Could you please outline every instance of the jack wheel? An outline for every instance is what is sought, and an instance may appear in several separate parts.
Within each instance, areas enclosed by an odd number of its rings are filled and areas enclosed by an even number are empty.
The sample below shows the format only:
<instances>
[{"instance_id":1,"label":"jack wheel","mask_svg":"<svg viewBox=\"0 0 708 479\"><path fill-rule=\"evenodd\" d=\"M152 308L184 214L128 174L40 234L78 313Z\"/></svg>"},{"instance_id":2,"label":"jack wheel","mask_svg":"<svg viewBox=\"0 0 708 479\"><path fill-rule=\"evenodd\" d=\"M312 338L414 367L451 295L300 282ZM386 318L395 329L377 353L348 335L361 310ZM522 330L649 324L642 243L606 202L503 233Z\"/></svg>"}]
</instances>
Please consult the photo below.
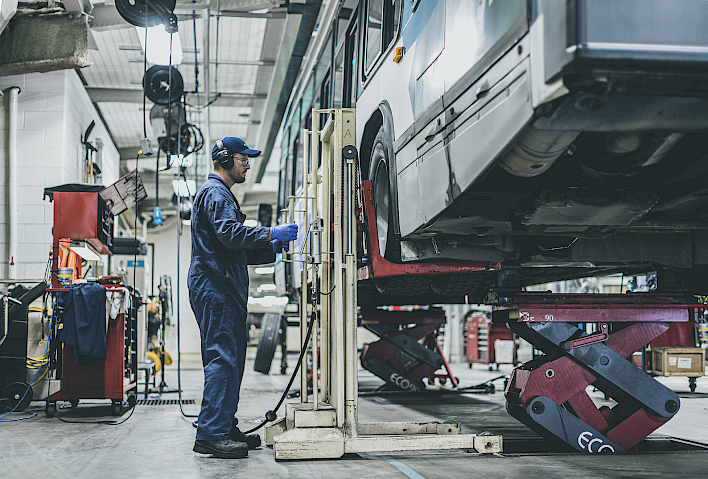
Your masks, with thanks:
<instances>
[{"instance_id":1,"label":"jack wheel","mask_svg":"<svg viewBox=\"0 0 708 479\"><path fill-rule=\"evenodd\" d=\"M129 393L128 396L128 403L131 408L135 407L135 406L137 402L137 397L135 393Z\"/></svg>"},{"instance_id":2,"label":"jack wheel","mask_svg":"<svg viewBox=\"0 0 708 479\"><path fill-rule=\"evenodd\" d=\"M468 363L468 368L471 369L473 368L473 363Z\"/></svg>"},{"instance_id":3,"label":"jack wheel","mask_svg":"<svg viewBox=\"0 0 708 479\"><path fill-rule=\"evenodd\" d=\"M49 402L51 401L47 401L45 407L45 414L47 418L51 418L55 417L57 406L55 401Z\"/></svg>"},{"instance_id":4,"label":"jack wheel","mask_svg":"<svg viewBox=\"0 0 708 479\"><path fill-rule=\"evenodd\" d=\"M689 386L690 390L692 393L695 392L695 391L697 387L697 378L693 377L689 378Z\"/></svg>"},{"instance_id":5,"label":"jack wheel","mask_svg":"<svg viewBox=\"0 0 708 479\"><path fill-rule=\"evenodd\" d=\"M77 408L79 403L79 399L73 399L69 401L72 408Z\"/></svg>"},{"instance_id":6,"label":"jack wheel","mask_svg":"<svg viewBox=\"0 0 708 479\"><path fill-rule=\"evenodd\" d=\"M7 398L5 402L5 406L9 411L13 410L17 412L22 411L27 408L33 398L33 392L31 387L25 382L12 382L4 388L2 397Z\"/></svg>"},{"instance_id":7,"label":"jack wheel","mask_svg":"<svg viewBox=\"0 0 708 479\"><path fill-rule=\"evenodd\" d=\"M122 410L122 401L120 400L113 400L111 404L111 414L114 416L118 416L121 414Z\"/></svg>"},{"instance_id":8,"label":"jack wheel","mask_svg":"<svg viewBox=\"0 0 708 479\"><path fill-rule=\"evenodd\" d=\"M261 326L260 335L254 365L254 370L264 374L269 374L273 360L276 348L280 341L281 314L267 313L263 315Z\"/></svg>"}]
</instances>

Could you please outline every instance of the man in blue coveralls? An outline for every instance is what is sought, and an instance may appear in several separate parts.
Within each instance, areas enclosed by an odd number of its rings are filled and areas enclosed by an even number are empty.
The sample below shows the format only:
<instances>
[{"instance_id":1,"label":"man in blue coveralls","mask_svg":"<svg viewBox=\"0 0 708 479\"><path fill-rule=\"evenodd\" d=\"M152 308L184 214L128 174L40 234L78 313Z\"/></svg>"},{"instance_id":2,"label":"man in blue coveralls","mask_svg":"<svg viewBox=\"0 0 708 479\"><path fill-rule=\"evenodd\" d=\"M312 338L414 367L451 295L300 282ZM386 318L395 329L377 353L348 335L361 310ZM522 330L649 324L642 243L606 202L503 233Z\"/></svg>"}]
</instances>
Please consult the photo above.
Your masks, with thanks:
<instances>
[{"instance_id":1,"label":"man in blue coveralls","mask_svg":"<svg viewBox=\"0 0 708 479\"><path fill-rule=\"evenodd\" d=\"M246 326L248 291L248 265L275 262L275 251L280 251L283 243L297 239L297 224L285 224L274 227L248 227L243 224L246 217L240 210L238 202L230 189L235 184L244 182L249 168L249 158L260 155L260 151L248 148L242 139L227 137L217 142L212 151L214 169L196 196L193 207L191 231L192 243L192 256L188 277L190 303L200 329L205 381L194 451L222 458L246 458L249 449L260 446L260 438L257 434L245 435L236 427L235 414L237 410L241 382L244 371L247 336Z\"/></svg>"}]
</instances>

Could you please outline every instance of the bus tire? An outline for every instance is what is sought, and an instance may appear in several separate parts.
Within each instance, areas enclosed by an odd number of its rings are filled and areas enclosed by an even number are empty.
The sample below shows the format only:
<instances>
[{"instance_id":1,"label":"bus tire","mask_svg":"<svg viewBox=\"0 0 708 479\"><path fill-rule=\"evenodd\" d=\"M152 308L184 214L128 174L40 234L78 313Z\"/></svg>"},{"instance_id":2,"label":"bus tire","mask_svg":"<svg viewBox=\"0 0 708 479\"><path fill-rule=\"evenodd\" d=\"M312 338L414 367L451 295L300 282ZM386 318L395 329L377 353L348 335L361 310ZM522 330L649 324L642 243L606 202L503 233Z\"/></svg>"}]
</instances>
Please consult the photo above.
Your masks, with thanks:
<instances>
[{"instance_id":1,"label":"bus tire","mask_svg":"<svg viewBox=\"0 0 708 479\"><path fill-rule=\"evenodd\" d=\"M492 284L492 279L489 274L480 272L471 272L473 273L460 274L440 275L435 278L431 285L432 290L437 294L443 296L480 295L484 296Z\"/></svg>"},{"instance_id":2,"label":"bus tire","mask_svg":"<svg viewBox=\"0 0 708 479\"><path fill-rule=\"evenodd\" d=\"M374 140L370 157L370 165L369 178L372 178L376 221L380 255L390 261L400 263L400 237L394 233L392 222L393 214L392 215L393 202L391 196L391 186L389 173L390 169L390 161L386 144L390 141L384 130L384 126L381 126Z\"/></svg>"},{"instance_id":3,"label":"bus tire","mask_svg":"<svg viewBox=\"0 0 708 479\"><path fill-rule=\"evenodd\" d=\"M407 276L387 278L377 279L374 280L377 289L380 294L387 296L419 296L424 294L429 290L433 280L431 277L422 275L407 275Z\"/></svg>"}]
</instances>

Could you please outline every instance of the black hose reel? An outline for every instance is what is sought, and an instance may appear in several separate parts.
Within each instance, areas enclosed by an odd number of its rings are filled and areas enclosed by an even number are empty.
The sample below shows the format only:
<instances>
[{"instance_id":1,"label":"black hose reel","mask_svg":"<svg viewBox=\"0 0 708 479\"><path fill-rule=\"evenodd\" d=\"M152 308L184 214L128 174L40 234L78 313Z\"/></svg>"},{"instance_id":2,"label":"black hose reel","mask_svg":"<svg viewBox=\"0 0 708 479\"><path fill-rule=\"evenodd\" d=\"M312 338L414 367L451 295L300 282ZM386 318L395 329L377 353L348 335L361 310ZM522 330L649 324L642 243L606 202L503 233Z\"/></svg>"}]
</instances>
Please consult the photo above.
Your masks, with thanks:
<instances>
[{"instance_id":1,"label":"black hose reel","mask_svg":"<svg viewBox=\"0 0 708 479\"><path fill-rule=\"evenodd\" d=\"M176 68L163 65L154 65L147 70L143 79L143 88L146 96L154 103L160 105L168 105L180 100L184 92L184 84L182 76Z\"/></svg>"},{"instance_id":2,"label":"black hose reel","mask_svg":"<svg viewBox=\"0 0 708 479\"><path fill-rule=\"evenodd\" d=\"M173 12L177 0L115 0L115 4L118 12L127 22L133 25L141 27L151 27L159 24L163 24L167 33L171 34L177 32L177 18Z\"/></svg>"}]
</instances>

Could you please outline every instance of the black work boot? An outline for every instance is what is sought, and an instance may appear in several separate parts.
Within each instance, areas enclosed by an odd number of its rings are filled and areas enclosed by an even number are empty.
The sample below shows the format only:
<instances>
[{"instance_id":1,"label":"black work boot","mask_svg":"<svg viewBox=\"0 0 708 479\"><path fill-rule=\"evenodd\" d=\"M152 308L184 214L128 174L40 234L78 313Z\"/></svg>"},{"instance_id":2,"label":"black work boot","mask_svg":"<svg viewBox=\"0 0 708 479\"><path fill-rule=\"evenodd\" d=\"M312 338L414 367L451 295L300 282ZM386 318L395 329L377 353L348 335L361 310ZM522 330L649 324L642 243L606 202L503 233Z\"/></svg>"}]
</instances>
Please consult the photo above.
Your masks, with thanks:
<instances>
[{"instance_id":1,"label":"black work boot","mask_svg":"<svg viewBox=\"0 0 708 479\"><path fill-rule=\"evenodd\" d=\"M235 425L231 428L230 439L237 441L244 442L248 445L248 449L255 449L261 445L261 439L259 435L254 433L246 435Z\"/></svg>"},{"instance_id":2,"label":"black work boot","mask_svg":"<svg viewBox=\"0 0 708 479\"><path fill-rule=\"evenodd\" d=\"M205 454L210 454L218 458L229 458L233 459L238 458L245 458L248 454L248 445L244 442L235 441L231 439L212 440L211 441L203 440L196 440L193 449L194 452Z\"/></svg>"}]
</instances>

